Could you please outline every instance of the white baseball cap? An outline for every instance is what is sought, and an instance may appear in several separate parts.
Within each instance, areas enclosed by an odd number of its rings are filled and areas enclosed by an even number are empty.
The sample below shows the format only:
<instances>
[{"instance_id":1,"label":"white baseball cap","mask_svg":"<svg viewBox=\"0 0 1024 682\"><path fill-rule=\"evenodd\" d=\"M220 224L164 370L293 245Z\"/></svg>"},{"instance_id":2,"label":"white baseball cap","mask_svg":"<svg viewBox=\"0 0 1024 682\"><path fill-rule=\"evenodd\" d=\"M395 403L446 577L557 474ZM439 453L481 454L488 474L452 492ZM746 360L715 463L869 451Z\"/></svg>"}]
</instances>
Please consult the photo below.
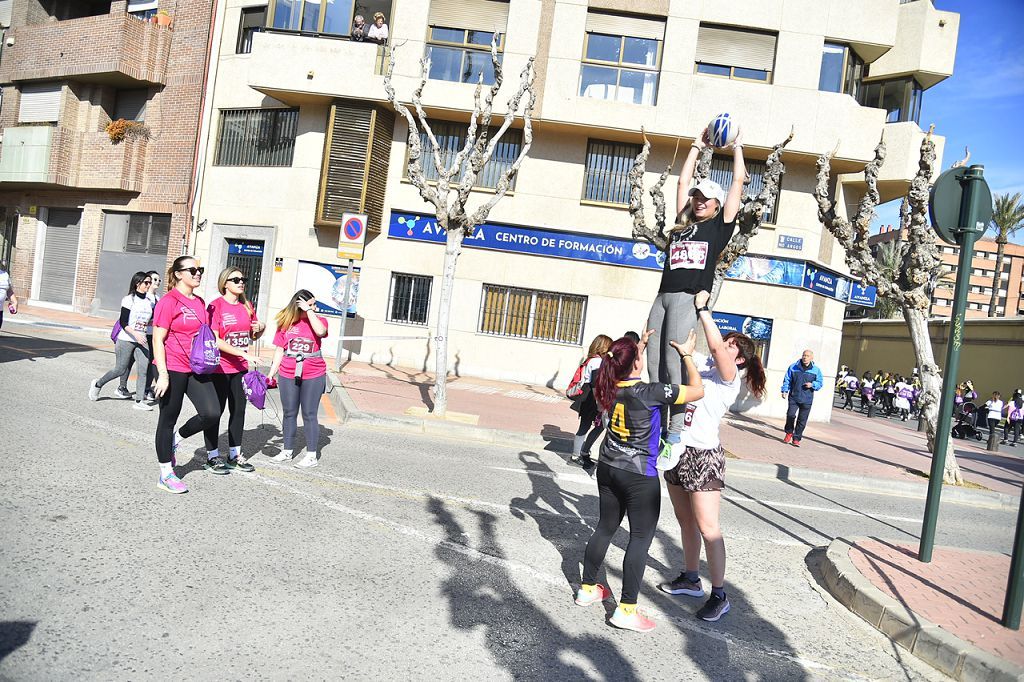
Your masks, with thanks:
<instances>
[{"instance_id":1,"label":"white baseball cap","mask_svg":"<svg viewBox=\"0 0 1024 682\"><path fill-rule=\"evenodd\" d=\"M703 196L709 199L716 199L720 206L724 204L725 194L721 186L717 183L709 179L702 179L695 185L689 189L688 196L692 197L696 192L700 192Z\"/></svg>"}]
</instances>

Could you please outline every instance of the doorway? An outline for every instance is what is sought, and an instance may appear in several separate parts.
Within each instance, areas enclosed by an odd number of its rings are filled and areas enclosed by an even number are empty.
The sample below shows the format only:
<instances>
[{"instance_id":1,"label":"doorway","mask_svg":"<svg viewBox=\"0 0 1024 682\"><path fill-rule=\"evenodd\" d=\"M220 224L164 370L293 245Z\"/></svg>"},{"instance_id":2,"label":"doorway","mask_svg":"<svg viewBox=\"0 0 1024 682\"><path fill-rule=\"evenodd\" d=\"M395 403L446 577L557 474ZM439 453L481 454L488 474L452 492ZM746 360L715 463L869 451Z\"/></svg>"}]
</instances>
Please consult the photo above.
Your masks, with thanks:
<instances>
[{"instance_id":1,"label":"doorway","mask_svg":"<svg viewBox=\"0 0 1024 682\"><path fill-rule=\"evenodd\" d=\"M73 304L76 279L80 231L81 210L52 208L47 211L38 294L39 300L51 303L69 306Z\"/></svg>"},{"instance_id":2,"label":"doorway","mask_svg":"<svg viewBox=\"0 0 1024 682\"><path fill-rule=\"evenodd\" d=\"M247 297L254 309L258 307L259 296L264 257L264 240L255 240L228 239L228 252L226 263L226 268L236 268L241 271L247 280L245 291Z\"/></svg>"}]
</instances>

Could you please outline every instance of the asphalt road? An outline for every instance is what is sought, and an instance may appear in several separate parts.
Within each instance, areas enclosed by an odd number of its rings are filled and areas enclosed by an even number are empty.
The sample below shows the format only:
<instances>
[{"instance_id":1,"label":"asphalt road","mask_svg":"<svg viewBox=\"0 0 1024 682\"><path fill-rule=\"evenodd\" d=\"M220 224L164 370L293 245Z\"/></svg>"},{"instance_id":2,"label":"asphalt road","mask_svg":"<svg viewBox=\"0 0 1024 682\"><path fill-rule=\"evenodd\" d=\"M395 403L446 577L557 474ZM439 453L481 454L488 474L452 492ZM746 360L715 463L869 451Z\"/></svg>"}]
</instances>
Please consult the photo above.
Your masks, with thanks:
<instances>
[{"instance_id":1,"label":"asphalt road","mask_svg":"<svg viewBox=\"0 0 1024 682\"><path fill-rule=\"evenodd\" d=\"M195 459L178 470L192 491L178 497L158 491L153 437L157 414L133 411L128 402L113 400L111 383L98 403L86 400L88 384L114 363L110 345L93 333L8 324L0 332L0 436L4 467L0 479L0 676L10 679L243 679L347 678L689 680L944 679L837 604L817 582L821 548L836 536L868 535L895 541L916 541L923 504L916 500L733 476L722 509L729 556L727 589L734 608L721 622L709 625L693 618L700 600L662 595L653 584L677 574L682 560L678 533L667 496L640 600L659 625L650 635L619 631L606 624L612 605L579 608L571 601L584 547L598 512L594 480L559 454L341 426L322 410L322 466L306 471L268 461L281 444L279 424L272 415L248 414L245 453L254 453L255 473L216 477L202 470L201 436L185 442ZM1015 514L946 504L940 520L938 543L1009 552ZM607 581L617 594L627 533L621 530L608 554Z\"/></svg>"}]
</instances>

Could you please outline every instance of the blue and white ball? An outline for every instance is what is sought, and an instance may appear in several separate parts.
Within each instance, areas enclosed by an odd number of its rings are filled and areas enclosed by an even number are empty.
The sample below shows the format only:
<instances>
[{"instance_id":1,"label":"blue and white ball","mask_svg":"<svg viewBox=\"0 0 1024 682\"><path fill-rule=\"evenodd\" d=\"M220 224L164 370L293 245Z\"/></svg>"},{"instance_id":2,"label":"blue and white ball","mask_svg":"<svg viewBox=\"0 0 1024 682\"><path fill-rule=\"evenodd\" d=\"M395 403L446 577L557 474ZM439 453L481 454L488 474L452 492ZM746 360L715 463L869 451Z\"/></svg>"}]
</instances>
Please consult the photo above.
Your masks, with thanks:
<instances>
[{"instance_id":1,"label":"blue and white ball","mask_svg":"<svg viewBox=\"0 0 1024 682\"><path fill-rule=\"evenodd\" d=\"M739 123L728 113L721 113L714 118L709 124L707 129L708 133L708 137L712 146L718 148L725 147L733 143L736 139L739 133Z\"/></svg>"}]
</instances>

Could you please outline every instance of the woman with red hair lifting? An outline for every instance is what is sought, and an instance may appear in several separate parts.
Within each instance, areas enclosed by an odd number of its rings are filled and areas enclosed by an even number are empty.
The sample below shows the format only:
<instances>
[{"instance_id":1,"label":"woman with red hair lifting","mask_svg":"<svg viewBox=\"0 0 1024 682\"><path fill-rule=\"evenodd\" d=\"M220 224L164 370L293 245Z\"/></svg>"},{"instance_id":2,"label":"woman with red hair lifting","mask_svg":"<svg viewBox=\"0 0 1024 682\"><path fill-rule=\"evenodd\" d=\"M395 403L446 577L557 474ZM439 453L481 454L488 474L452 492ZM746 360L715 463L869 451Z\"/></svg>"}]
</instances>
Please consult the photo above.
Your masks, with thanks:
<instances>
[{"instance_id":1,"label":"woman with red hair lifting","mask_svg":"<svg viewBox=\"0 0 1024 682\"><path fill-rule=\"evenodd\" d=\"M600 518L585 552L582 584L575 598L576 605L586 606L611 597L610 591L597 581L597 574L611 540L626 514L629 519L630 537L624 558L621 600L609 622L616 627L642 632L651 631L656 625L637 610L637 597L660 513L661 491L656 463L662 448L660 438L663 406L678 405L700 399L704 395L701 379L692 358L696 337L692 329L684 344L671 343L685 364L689 381L685 386L665 383L641 383L645 362L637 344L628 338L621 338L613 343L597 373L592 386L598 407L608 418L608 432L601 448L597 471L600 506Z\"/></svg>"}]
</instances>

